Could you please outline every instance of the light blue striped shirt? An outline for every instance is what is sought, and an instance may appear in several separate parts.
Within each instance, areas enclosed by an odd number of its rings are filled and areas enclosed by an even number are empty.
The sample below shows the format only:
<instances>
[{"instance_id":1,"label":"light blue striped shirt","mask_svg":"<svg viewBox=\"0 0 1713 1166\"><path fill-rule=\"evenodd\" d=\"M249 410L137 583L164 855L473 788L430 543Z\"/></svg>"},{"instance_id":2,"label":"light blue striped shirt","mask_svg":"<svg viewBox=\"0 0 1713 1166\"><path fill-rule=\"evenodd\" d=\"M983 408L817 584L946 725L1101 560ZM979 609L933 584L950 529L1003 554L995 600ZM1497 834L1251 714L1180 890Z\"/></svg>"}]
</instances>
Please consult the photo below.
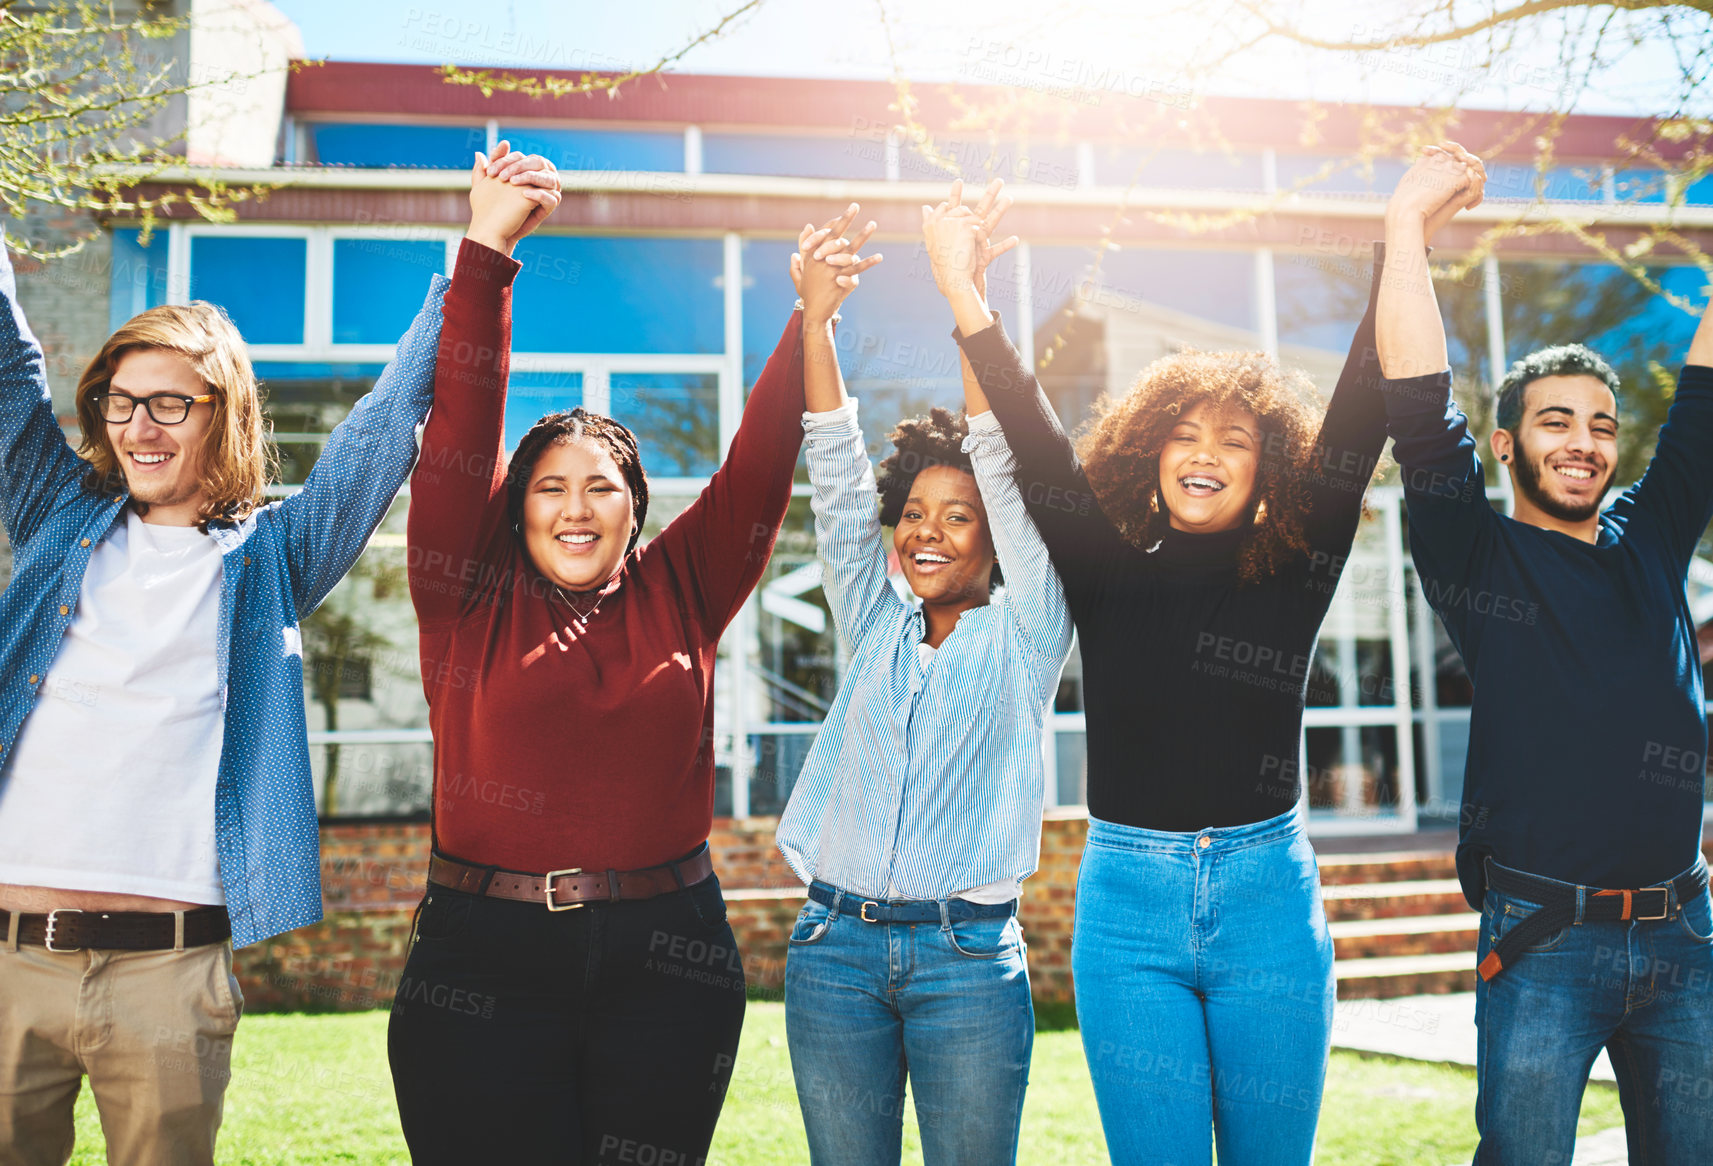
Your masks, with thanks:
<instances>
[{"instance_id":1,"label":"light blue striped shirt","mask_svg":"<svg viewBox=\"0 0 1713 1166\"><path fill-rule=\"evenodd\" d=\"M1069 650L1073 626L1061 586L1014 481L1014 458L992 413L972 417L964 449L970 454L1004 581L988 605L966 611L925 668L917 651L926 629L919 606L900 596L887 577L887 537L878 520L876 484L852 403L828 413L805 415L806 450L825 591L850 667L806 760L779 825L777 845L804 883L817 879L874 898L941 899L1003 880L1022 880L1038 866L1044 787L1043 718Z\"/></svg>"}]
</instances>

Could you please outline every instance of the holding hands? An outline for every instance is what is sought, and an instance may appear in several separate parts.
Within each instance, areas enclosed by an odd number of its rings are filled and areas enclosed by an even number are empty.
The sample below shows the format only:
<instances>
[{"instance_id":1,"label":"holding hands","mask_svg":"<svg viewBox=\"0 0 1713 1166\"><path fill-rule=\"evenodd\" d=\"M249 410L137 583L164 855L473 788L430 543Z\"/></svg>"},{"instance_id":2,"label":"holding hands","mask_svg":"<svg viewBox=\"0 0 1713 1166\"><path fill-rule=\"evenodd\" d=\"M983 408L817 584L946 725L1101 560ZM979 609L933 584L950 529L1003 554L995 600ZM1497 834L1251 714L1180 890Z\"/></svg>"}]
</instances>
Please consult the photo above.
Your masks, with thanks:
<instances>
[{"instance_id":1,"label":"holding hands","mask_svg":"<svg viewBox=\"0 0 1713 1166\"><path fill-rule=\"evenodd\" d=\"M1482 160L1457 143L1449 140L1436 146L1424 146L1419 157L1400 181L1387 207L1388 226L1420 222L1425 241L1431 241L1433 234L1461 210L1474 208L1483 201L1487 176Z\"/></svg>"},{"instance_id":2,"label":"holding hands","mask_svg":"<svg viewBox=\"0 0 1713 1166\"><path fill-rule=\"evenodd\" d=\"M790 276L803 304L805 332L822 329L833 318L846 296L860 284L860 274L883 260L881 253L861 258L857 253L877 229L877 224L870 220L853 238L846 235L861 207L853 201L844 212L817 229L807 223L799 234L797 252L790 258Z\"/></svg>"},{"instance_id":3,"label":"holding hands","mask_svg":"<svg viewBox=\"0 0 1713 1166\"><path fill-rule=\"evenodd\" d=\"M529 234L556 209L562 199L560 177L553 163L540 155L512 152L507 141L501 140L490 155L476 152L471 171L471 221L466 237L509 256L518 241Z\"/></svg>"},{"instance_id":4,"label":"holding hands","mask_svg":"<svg viewBox=\"0 0 1713 1166\"><path fill-rule=\"evenodd\" d=\"M959 327L967 335L986 328L990 322L986 300L985 272L992 260L1015 247L1020 239L1014 235L996 242L997 226L1014 201L1003 192L1003 180L996 178L989 184L974 209L963 205L963 180L953 182L947 199L936 206L922 206L924 243L937 287L953 308Z\"/></svg>"}]
</instances>

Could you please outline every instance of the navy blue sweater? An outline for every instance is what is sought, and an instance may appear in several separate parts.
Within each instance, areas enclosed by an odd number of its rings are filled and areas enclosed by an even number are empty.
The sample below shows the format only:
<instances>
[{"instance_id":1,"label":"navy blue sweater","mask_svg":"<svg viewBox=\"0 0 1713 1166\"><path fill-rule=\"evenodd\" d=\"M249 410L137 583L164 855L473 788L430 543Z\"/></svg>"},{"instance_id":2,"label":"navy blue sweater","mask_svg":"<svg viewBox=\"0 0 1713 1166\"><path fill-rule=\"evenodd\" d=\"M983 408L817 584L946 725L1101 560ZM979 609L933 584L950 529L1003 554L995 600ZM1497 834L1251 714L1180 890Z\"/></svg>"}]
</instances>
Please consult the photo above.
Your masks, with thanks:
<instances>
[{"instance_id":1,"label":"navy blue sweater","mask_svg":"<svg viewBox=\"0 0 1713 1166\"><path fill-rule=\"evenodd\" d=\"M1699 855L1707 733L1696 633L1684 589L1688 563L1713 513L1713 367L1686 366L1646 475L1601 514L1596 543L1515 521L1491 508L1466 416L1450 399L1451 372L1383 383L1390 429L1404 481L1412 552L1427 596L1464 660L1474 691L1458 851L1458 872L1469 906L1479 910L1483 894L1482 859L1559 880L1615 889L1662 882L1693 865Z\"/></svg>"}]
</instances>

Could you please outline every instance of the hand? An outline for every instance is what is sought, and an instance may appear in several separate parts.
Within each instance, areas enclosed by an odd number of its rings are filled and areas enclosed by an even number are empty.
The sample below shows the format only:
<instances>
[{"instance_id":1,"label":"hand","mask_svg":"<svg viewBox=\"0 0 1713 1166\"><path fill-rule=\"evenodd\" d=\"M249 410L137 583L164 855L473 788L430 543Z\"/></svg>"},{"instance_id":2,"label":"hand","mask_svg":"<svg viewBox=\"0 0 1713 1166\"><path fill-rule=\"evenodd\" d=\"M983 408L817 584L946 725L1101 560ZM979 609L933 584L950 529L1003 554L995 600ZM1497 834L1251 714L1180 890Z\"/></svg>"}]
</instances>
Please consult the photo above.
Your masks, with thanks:
<instances>
[{"instance_id":1,"label":"hand","mask_svg":"<svg viewBox=\"0 0 1713 1166\"><path fill-rule=\"evenodd\" d=\"M817 229L807 223L800 233L798 250L790 259L790 275L803 304L805 330L819 328L829 321L848 294L859 285L861 273L883 260L879 253L861 258L857 253L878 227L872 220L851 239L845 235L861 207L852 202L845 212Z\"/></svg>"},{"instance_id":2,"label":"hand","mask_svg":"<svg viewBox=\"0 0 1713 1166\"><path fill-rule=\"evenodd\" d=\"M992 231L1011 204L1009 196L1001 196L1002 180L994 179L975 210L962 205L962 180L954 181L947 200L933 207L922 206L924 241L937 287L949 300L960 292L974 289L985 301L985 269L992 259L1014 247L1019 240L1014 236L998 243L992 241Z\"/></svg>"},{"instance_id":3,"label":"hand","mask_svg":"<svg viewBox=\"0 0 1713 1166\"><path fill-rule=\"evenodd\" d=\"M1422 223L1425 236L1430 239L1435 231L1453 218L1458 211L1476 206L1483 200L1486 175L1482 161L1457 143L1448 141L1438 146L1424 147L1418 159L1400 181L1387 207L1387 218L1402 216Z\"/></svg>"},{"instance_id":4,"label":"hand","mask_svg":"<svg viewBox=\"0 0 1713 1166\"><path fill-rule=\"evenodd\" d=\"M500 141L491 155L476 153L471 172L471 224L466 236L509 256L518 241L529 234L556 209L562 198L558 172L550 161L539 155L527 155L510 151L508 142Z\"/></svg>"}]
</instances>

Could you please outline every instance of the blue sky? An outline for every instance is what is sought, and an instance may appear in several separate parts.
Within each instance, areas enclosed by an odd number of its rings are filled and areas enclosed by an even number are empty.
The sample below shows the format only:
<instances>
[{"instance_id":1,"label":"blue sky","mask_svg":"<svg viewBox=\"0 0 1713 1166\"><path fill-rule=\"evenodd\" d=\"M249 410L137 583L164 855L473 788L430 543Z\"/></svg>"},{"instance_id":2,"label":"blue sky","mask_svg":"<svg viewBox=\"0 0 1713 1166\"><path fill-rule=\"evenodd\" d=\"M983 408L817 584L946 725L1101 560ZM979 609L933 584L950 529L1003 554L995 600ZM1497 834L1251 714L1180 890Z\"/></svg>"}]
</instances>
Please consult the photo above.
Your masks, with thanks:
<instances>
[{"instance_id":1,"label":"blue sky","mask_svg":"<svg viewBox=\"0 0 1713 1166\"><path fill-rule=\"evenodd\" d=\"M274 0L302 31L307 54L337 59L502 65L517 68L618 69L651 65L715 23L743 0L429 0L416 4L338 0ZM1546 22L1534 24L1498 82L1466 68L1469 49L1459 46L1386 54L1358 66L1281 47L1247 57L1241 67L1192 85L1199 92L1427 105L1455 91L1462 106L1535 109L1560 106L1567 98L1582 112L1657 113L1673 89L1671 55L1662 44L1645 43L1590 85L1574 85L1568 93L1558 53L1570 34ZM1123 70L1138 83L1173 83L1202 30L1158 15L1179 0L1108 0L1092 5L1077 0L885 0L906 74L920 80L950 80L969 73L975 63L1032 59L1037 73ZM765 0L718 40L694 49L677 67L681 71L880 79L889 75L888 52L875 0ZM1309 0L1332 35L1350 35L1352 8L1342 0ZM1413 0L1367 0L1361 11L1377 11Z\"/></svg>"}]
</instances>

